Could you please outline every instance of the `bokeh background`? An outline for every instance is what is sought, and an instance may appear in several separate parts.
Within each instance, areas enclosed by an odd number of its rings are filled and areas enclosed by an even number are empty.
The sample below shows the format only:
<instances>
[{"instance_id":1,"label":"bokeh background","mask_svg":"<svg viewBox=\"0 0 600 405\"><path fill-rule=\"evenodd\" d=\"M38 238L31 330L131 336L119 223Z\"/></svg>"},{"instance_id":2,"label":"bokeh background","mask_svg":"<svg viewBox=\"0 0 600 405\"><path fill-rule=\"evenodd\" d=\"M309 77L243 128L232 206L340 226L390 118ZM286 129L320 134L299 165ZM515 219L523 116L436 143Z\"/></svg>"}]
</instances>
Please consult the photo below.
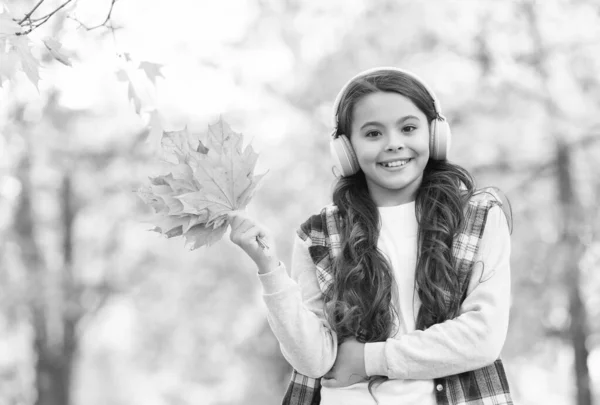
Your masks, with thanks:
<instances>
[{"instance_id":1,"label":"bokeh background","mask_svg":"<svg viewBox=\"0 0 600 405\"><path fill-rule=\"evenodd\" d=\"M158 172L161 132L187 128L198 135L222 116L260 152L258 172L269 171L247 211L272 230L282 262L289 263L294 232L300 223L330 201L334 179L328 147L333 99L346 80L363 69L386 64L416 71L436 92L454 133L451 160L469 169L480 186L498 186L511 201L513 217L511 322L503 357L516 404L591 404L600 400L600 217L598 207L600 192L600 3L596 0L433 0L413 1L391 0L204 0L78 0L69 4L28 35L40 71L39 91L22 71L1 82L0 105L0 404L47 405L95 405L278 404L291 372L267 323L255 266L227 237L209 248L187 251L181 238L166 239L151 231L147 218L151 210L132 192ZM40 41L48 35L58 40L73 66L60 64ZM24 16L39 0L1 0L14 17ZM34 15L44 16L65 2L45 0Z\"/></svg>"}]
</instances>

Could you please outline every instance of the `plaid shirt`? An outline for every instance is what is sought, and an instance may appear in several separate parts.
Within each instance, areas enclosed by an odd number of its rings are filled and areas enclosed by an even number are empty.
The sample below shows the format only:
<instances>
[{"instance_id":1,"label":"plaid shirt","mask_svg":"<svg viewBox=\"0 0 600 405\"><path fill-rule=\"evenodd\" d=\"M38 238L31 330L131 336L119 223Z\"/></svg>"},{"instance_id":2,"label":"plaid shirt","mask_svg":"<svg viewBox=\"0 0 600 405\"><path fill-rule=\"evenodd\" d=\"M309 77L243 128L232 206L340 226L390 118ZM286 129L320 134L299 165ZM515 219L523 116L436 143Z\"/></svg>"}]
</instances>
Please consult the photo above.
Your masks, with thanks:
<instances>
[{"instance_id":1,"label":"plaid shirt","mask_svg":"<svg viewBox=\"0 0 600 405\"><path fill-rule=\"evenodd\" d=\"M435 379L436 399L438 405L482 405L486 404L503 405L513 405L502 361L498 359L491 365L472 371ZM304 240L310 239L309 253L316 267L319 286L324 295L329 296L332 281L331 262L341 249L340 230L340 220L337 207L332 204L323 209L319 215L314 215L301 225L298 234ZM452 251L461 275L462 298L466 297L470 271L474 263L477 250L482 237L489 209L495 205L500 205L500 200L494 191L490 189L473 197L466 208L464 230L454 237ZM293 370L290 382L281 405L320 405L320 379L310 378Z\"/></svg>"}]
</instances>

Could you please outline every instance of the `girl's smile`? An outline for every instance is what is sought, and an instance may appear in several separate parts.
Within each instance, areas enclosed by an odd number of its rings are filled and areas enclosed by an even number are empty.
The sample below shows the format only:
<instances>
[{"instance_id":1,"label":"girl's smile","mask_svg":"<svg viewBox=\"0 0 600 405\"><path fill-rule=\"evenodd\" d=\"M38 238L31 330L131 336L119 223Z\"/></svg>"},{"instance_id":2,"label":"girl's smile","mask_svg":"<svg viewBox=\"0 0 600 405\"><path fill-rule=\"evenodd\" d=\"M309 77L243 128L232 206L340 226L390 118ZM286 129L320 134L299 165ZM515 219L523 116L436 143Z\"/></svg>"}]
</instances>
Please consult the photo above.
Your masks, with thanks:
<instances>
[{"instance_id":1,"label":"girl's smile","mask_svg":"<svg viewBox=\"0 0 600 405\"><path fill-rule=\"evenodd\" d=\"M391 206L413 201L422 180L423 172L429 158L429 127L426 115L408 98L395 92L375 92L362 97L354 106L350 141L356 153L360 168L365 175L370 194L378 206Z\"/></svg>"},{"instance_id":2,"label":"girl's smile","mask_svg":"<svg viewBox=\"0 0 600 405\"><path fill-rule=\"evenodd\" d=\"M409 158L405 159L393 160L377 163L380 165L384 167L384 168L391 169L402 168L412 160L412 158Z\"/></svg>"}]
</instances>

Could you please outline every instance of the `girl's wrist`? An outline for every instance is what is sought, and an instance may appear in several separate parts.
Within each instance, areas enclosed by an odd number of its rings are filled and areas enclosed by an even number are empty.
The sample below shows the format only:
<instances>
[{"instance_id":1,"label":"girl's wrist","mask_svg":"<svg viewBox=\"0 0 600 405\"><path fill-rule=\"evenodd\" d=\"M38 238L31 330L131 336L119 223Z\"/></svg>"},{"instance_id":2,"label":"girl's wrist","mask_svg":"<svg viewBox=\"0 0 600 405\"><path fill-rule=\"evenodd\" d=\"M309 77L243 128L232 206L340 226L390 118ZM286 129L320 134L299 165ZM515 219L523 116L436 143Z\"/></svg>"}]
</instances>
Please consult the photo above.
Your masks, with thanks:
<instances>
[{"instance_id":1,"label":"girl's wrist","mask_svg":"<svg viewBox=\"0 0 600 405\"><path fill-rule=\"evenodd\" d=\"M274 256L270 256L264 261L259 262L261 263L257 263L258 270L258 274L265 274L273 271L278 268L281 262L280 262L278 258Z\"/></svg>"}]
</instances>

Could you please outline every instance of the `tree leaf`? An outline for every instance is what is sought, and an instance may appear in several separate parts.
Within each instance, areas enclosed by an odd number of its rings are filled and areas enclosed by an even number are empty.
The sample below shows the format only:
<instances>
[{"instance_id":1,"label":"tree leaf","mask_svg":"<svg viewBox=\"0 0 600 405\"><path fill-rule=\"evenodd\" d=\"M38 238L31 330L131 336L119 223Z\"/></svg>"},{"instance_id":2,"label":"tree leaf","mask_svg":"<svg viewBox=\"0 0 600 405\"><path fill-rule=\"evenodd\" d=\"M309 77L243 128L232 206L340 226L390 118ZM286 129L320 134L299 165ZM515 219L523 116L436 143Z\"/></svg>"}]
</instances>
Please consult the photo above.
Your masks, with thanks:
<instances>
[{"instance_id":1,"label":"tree leaf","mask_svg":"<svg viewBox=\"0 0 600 405\"><path fill-rule=\"evenodd\" d=\"M0 14L0 38L14 35L22 31L21 26L17 22L13 20L12 16L5 10L5 11Z\"/></svg>"},{"instance_id":2,"label":"tree leaf","mask_svg":"<svg viewBox=\"0 0 600 405\"><path fill-rule=\"evenodd\" d=\"M156 219L153 221L156 223L156 227L150 230L157 232L160 232L168 238L179 236L183 234L183 227L189 223L189 217L164 216Z\"/></svg>"},{"instance_id":3,"label":"tree leaf","mask_svg":"<svg viewBox=\"0 0 600 405\"><path fill-rule=\"evenodd\" d=\"M178 196L177 198L183 205L186 211L199 212L207 211L209 214L207 221L211 221L218 216L222 215L232 210L228 202L223 200L220 196L216 196L205 192L204 189L193 193L189 193Z\"/></svg>"},{"instance_id":4,"label":"tree leaf","mask_svg":"<svg viewBox=\"0 0 600 405\"><path fill-rule=\"evenodd\" d=\"M159 77L164 77L160 71L160 69L162 65L144 61L140 63L139 68L143 70L149 79L150 80L156 85L156 78Z\"/></svg>"},{"instance_id":5,"label":"tree leaf","mask_svg":"<svg viewBox=\"0 0 600 405\"><path fill-rule=\"evenodd\" d=\"M153 151L156 151L160 146L163 131L162 126L159 115L157 110L153 110L150 115L150 119L148 124L149 128L149 131L147 136L146 141L149 144Z\"/></svg>"},{"instance_id":6,"label":"tree leaf","mask_svg":"<svg viewBox=\"0 0 600 405\"><path fill-rule=\"evenodd\" d=\"M239 197L237 201L238 209L244 209L247 205L253 196L256 189L259 184L260 180L267 174L265 173L261 174L261 175L253 177L252 182L249 187L245 189Z\"/></svg>"},{"instance_id":7,"label":"tree leaf","mask_svg":"<svg viewBox=\"0 0 600 405\"><path fill-rule=\"evenodd\" d=\"M209 149L205 147L203 143L200 141L199 140L199 144L197 148L197 152L204 154L207 154L209 150Z\"/></svg>"},{"instance_id":8,"label":"tree leaf","mask_svg":"<svg viewBox=\"0 0 600 405\"><path fill-rule=\"evenodd\" d=\"M14 48L20 60L23 71L39 92L38 84L40 79L39 72L39 64L32 54L30 47L30 40L24 35L19 36L14 36L9 39L10 42Z\"/></svg>"},{"instance_id":9,"label":"tree leaf","mask_svg":"<svg viewBox=\"0 0 600 405\"><path fill-rule=\"evenodd\" d=\"M166 205L161 197L155 195L150 187L142 187L136 191L138 195L147 205L150 205L156 213L166 212L167 208Z\"/></svg>"},{"instance_id":10,"label":"tree leaf","mask_svg":"<svg viewBox=\"0 0 600 405\"><path fill-rule=\"evenodd\" d=\"M175 155L179 163L188 163L191 158L191 152L195 149L191 142L191 136L185 126L182 130L176 131L163 132L163 135L161 141L161 146L165 152Z\"/></svg>"},{"instance_id":11,"label":"tree leaf","mask_svg":"<svg viewBox=\"0 0 600 405\"><path fill-rule=\"evenodd\" d=\"M156 229L169 236L178 235L184 236L187 245L193 249L214 243L221 238L228 226L227 212L245 208L265 174L254 176L254 171L258 157L250 145L243 149L243 136L233 131L227 123L221 119L217 123L210 125L203 141L190 133L187 127L177 131L164 131L161 143L162 150L176 159L170 164L171 172L165 175L150 178L151 185L138 191L139 196L159 214L174 217L176 220L158 225ZM187 223L181 218L188 218Z\"/></svg>"},{"instance_id":12,"label":"tree leaf","mask_svg":"<svg viewBox=\"0 0 600 405\"><path fill-rule=\"evenodd\" d=\"M133 101L134 107L137 114L141 111L141 100L136 91L131 81L129 81L128 86L128 98Z\"/></svg>"},{"instance_id":13,"label":"tree leaf","mask_svg":"<svg viewBox=\"0 0 600 405\"><path fill-rule=\"evenodd\" d=\"M62 45L56 40L50 37L46 37L43 41L44 44L50 53L56 60L65 65L71 67L72 65L67 56L61 52Z\"/></svg>"},{"instance_id":14,"label":"tree leaf","mask_svg":"<svg viewBox=\"0 0 600 405\"><path fill-rule=\"evenodd\" d=\"M128 75L126 71L122 69L120 69L114 74L116 75L118 80L121 81L128 81L130 80Z\"/></svg>"},{"instance_id":15,"label":"tree leaf","mask_svg":"<svg viewBox=\"0 0 600 405\"><path fill-rule=\"evenodd\" d=\"M194 250L202 246L209 246L220 240L225 233L227 229L227 224L215 229L208 227L202 224L199 224L189 229L184 235L186 242L186 246L188 246L190 250Z\"/></svg>"},{"instance_id":16,"label":"tree leaf","mask_svg":"<svg viewBox=\"0 0 600 405\"><path fill-rule=\"evenodd\" d=\"M13 78L19 67L20 58L14 50L15 49L9 49L8 52L4 53L5 45L4 40L0 38L0 86L2 86L2 83L5 78L9 80Z\"/></svg>"},{"instance_id":17,"label":"tree leaf","mask_svg":"<svg viewBox=\"0 0 600 405\"><path fill-rule=\"evenodd\" d=\"M167 174L169 175L163 177L164 180L174 193L187 193L192 192L197 189L195 184L192 179L182 178L175 178L172 173Z\"/></svg>"}]
</instances>

